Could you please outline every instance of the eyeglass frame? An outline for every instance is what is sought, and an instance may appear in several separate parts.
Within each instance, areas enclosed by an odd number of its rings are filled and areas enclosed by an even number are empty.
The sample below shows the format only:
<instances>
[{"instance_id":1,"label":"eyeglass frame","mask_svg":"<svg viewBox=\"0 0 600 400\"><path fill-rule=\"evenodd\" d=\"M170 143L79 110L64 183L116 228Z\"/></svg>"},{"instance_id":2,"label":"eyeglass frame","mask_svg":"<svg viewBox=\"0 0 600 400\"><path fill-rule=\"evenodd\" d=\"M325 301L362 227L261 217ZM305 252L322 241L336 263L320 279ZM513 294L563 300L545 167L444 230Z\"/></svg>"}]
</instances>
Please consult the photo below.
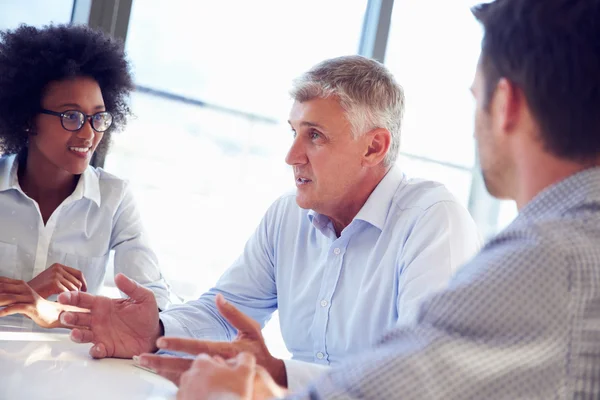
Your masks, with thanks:
<instances>
[{"instance_id":1,"label":"eyeglass frame","mask_svg":"<svg viewBox=\"0 0 600 400\"><path fill-rule=\"evenodd\" d=\"M86 114L81 111L77 110L67 110L63 112L57 112L45 109L40 109L39 113L44 114L60 117L61 125L64 129L70 132L76 132L83 128L86 121L89 121L91 126L94 131L98 132L103 133L109 130L113 123L114 117L109 111L100 111L91 115ZM79 113L84 116L85 120L84 121L79 128L73 130L65 127L63 118L67 112L75 112ZM111 118L111 122L109 126L103 131L97 130L94 126L93 121L92 123L92 118L99 114L109 114Z\"/></svg>"}]
</instances>

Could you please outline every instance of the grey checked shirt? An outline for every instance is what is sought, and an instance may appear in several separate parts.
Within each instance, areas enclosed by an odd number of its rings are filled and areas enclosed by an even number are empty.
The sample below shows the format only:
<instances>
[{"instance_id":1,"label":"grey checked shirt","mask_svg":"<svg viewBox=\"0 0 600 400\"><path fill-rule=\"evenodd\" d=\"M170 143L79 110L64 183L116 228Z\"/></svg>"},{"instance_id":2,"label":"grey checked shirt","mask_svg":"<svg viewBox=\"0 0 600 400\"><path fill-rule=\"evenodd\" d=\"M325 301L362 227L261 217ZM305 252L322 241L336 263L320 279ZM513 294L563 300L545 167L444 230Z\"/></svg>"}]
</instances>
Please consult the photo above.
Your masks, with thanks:
<instances>
[{"instance_id":1,"label":"grey checked shirt","mask_svg":"<svg viewBox=\"0 0 600 400\"><path fill-rule=\"evenodd\" d=\"M386 335L374 349L350 360L326 374L305 393L296 394L293 398L331 399L600 399L600 168L592 168L574 175L546 189L528 204L509 227L486 245L478 255L458 272L448 289L432 296L422 304L416 325L394 329Z\"/></svg>"}]
</instances>

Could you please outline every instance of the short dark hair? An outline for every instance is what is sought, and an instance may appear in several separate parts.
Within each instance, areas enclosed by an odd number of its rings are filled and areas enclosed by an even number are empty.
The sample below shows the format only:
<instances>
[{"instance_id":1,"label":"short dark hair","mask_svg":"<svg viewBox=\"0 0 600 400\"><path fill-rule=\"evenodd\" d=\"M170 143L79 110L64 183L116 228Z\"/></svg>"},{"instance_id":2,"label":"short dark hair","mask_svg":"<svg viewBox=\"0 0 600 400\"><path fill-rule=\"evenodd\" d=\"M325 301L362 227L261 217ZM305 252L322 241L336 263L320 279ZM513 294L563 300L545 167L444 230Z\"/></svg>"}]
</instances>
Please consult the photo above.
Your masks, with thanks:
<instances>
[{"instance_id":1,"label":"short dark hair","mask_svg":"<svg viewBox=\"0 0 600 400\"><path fill-rule=\"evenodd\" d=\"M471 10L484 27L484 37L482 43L481 66L486 86L486 103L489 103L500 78L504 77L522 90L533 115L540 127L542 140L548 152L562 158L583 162L595 160L600 153L600 0L497 0L491 3L481 4Z\"/></svg>"},{"instance_id":2,"label":"short dark hair","mask_svg":"<svg viewBox=\"0 0 600 400\"><path fill-rule=\"evenodd\" d=\"M22 25L16 29L0 32L0 153L11 154L19 153L27 147L27 133L24 129L32 127L34 117L38 114L45 89L50 82L82 76L93 78L99 84L107 110L113 114L113 126L117 129L122 129L130 112L127 102L128 95L134 87L129 64L125 56L122 42L108 36L99 31L85 26L51 25L40 28ZM106 132L98 151L107 151L110 141L111 129Z\"/></svg>"}]
</instances>

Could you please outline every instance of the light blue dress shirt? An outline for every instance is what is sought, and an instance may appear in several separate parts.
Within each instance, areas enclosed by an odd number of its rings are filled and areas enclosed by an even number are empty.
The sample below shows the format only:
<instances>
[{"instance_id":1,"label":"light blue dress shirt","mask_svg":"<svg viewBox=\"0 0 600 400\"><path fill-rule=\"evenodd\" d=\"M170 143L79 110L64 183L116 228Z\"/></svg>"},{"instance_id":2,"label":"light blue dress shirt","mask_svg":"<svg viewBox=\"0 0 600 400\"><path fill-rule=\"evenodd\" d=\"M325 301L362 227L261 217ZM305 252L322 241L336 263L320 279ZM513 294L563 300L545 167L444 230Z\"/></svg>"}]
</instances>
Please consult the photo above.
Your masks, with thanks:
<instances>
[{"instance_id":1,"label":"light blue dress shirt","mask_svg":"<svg viewBox=\"0 0 600 400\"><path fill-rule=\"evenodd\" d=\"M56 262L82 271L86 280L89 293L98 294L104 282L110 251L114 250L114 274L121 272L153 291L161 309L169 305L169 288L159 269L156 256L150 248L138 212L127 183L98 168L88 167L81 176L73 193L58 207L44 225L38 205L22 191L17 177L18 163L15 155L0 157L0 276L29 281Z\"/></svg>"},{"instance_id":2,"label":"light blue dress shirt","mask_svg":"<svg viewBox=\"0 0 600 400\"><path fill-rule=\"evenodd\" d=\"M295 195L283 196L270 207L254 234L248 241L242 254L220 279L214 288L196 300L160 313L166 336L179 336L228 341L235 338L237 332L219 315L214 303L215 294L221 293L234 305L264 326L274 311L278 309L283 340L294 359L326 366L338 363L348 356L369 349L385 331L397 325L413 322L421 299L439 289L444 288L457 267L474 255L480 247L480 238L474 221L443 185L428 181L407 179L397 168L393 168L378 185L354 219L337 237L329 218L311 211L302 209L296 204ZM290 385L306 383L301 380L296 382L290 364L286 365Z\"/></svg>"},{"instance_id":3,"label":"light blue dress shirt","mask_svg":"<svg viewBox=\"0 0 600 400\"><path fill-rule=\"evenodd\" d=\"M600 399L600 168L593 168L574 175L544 190L525 206L512 224L488 243L472 261L460 269L446 290L435 294L423 302L415 326L393 329L377 347L332 369L307 392L289 397L296 399L333 399L340 400L363 399L445 399L452 400L475 399Z\"/></svg>"}]
</instances>

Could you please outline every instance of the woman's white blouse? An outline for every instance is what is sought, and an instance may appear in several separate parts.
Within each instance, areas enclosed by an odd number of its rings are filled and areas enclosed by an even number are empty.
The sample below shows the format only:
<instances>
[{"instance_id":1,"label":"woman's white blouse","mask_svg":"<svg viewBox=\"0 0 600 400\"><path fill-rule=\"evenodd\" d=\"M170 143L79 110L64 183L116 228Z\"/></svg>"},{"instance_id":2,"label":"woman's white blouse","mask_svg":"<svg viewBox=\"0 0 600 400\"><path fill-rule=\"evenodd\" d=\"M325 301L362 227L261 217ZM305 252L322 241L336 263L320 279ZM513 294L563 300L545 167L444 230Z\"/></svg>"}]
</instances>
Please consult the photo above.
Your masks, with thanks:
<instances>
[{"instance_id":1,"label":"woman's white blouse","mask_svg":"<svg viewBox=\"0 0 600 400\"><path fill-rule=\"evenodd\" d=\"M18 164L16 155L0 157L0 276L29 281L56 262L82 271L86 280L89 293L98 294L103 284L108 264L110 251L114 250L114 273L123 273L154 292L160 309L165 309L169 303L169 288L159 269L156 256L149 246L147 237L142 225L139 213L127 183L99 168L88 167L81 176L74 191L54 212L45 225L37 203L26 195L20 187L17 174Z\"/></svg>"}]
</instances>

